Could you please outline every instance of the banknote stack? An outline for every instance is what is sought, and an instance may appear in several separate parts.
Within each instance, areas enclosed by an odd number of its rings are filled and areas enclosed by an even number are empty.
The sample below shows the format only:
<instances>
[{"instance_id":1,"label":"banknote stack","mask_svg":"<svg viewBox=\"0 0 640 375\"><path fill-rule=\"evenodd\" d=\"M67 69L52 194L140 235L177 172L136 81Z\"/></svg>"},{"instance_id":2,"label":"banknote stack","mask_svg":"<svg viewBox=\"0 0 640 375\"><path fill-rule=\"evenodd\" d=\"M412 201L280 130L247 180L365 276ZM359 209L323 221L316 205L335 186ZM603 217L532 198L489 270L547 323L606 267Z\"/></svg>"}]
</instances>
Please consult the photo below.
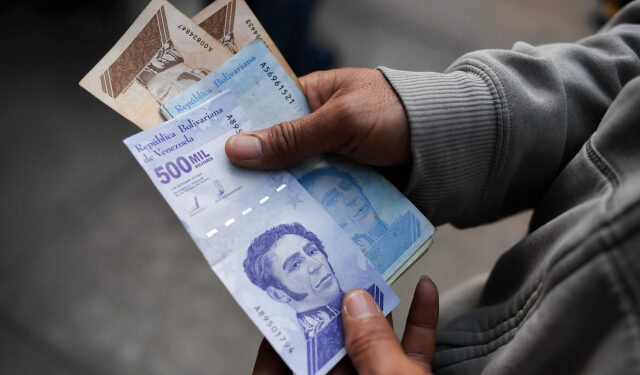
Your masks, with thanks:
<instances>
[{"instance_id":1,"label":"banknote stack","mask_svg":"<svg viewBox=\"0 0 640 375\"><path fill-rule=\"evenodd\" d=\"M252 321L295 373L325 374L345 355L341 321L341 302L345 292L354 288L363 288L373 296L384 313L388 314L399 302L389 286L428 249L434 229L427 219L391 184L373 170L333 154L313 157L285 171L257 171L237 168L230 163L224 152L225 141L233 134L264 128L309 114L310 110L301 86L292 70L244 0L217 0L190 20L165 0L153 0L105 57L81 80L80 85L143 130L124 141L180 220L214 271Z\"/></svg>"}]
</instances>

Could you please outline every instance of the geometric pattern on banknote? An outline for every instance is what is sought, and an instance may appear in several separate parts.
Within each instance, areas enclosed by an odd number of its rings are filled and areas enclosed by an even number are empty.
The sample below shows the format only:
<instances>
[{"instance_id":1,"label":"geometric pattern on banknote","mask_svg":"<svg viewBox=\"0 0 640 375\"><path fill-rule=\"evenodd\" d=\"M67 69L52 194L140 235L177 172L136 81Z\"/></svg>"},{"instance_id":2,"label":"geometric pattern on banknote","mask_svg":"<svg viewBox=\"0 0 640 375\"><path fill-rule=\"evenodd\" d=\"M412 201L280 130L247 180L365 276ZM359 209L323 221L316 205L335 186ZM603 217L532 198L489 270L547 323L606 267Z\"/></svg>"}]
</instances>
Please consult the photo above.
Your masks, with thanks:
<instances>
[{"instance_id":1,"label":"geometric pattern on banknote","mask_svg":"<svg viewBox=\"0 0 640 375\"><path fill-rule=\"evenodd\" d=\"M236 0L232 0L227 4L208 18L198 25L205 30L205 31L217 39L234 54L237 53L238 49L235 43L233 30L235 17L236 4Z\"/></svg>"},{"instance_id":2,"label":"geometric pattern on banknote","mask_svg":"<svg viewBox=\"0 0 640 375\"><path fill-rule=\"evenodd\" d=\"M264 41L268 48L274 55L299 89L304 92L304 91L296 76L274 43L244 0L216 0L192 18L198 25L231 49L234 54L238 52L255 39L259 39Z\"/></svg>"},{"instance_id":3,"label":"geometric pattern on banknote","mask_svg":"<svg viewBox=\"0 0 640 375\"><path fill-rule=\"evenodd\" d=\"M111 65L101 76L102 90L111 97L115 98L127 88L127 87L149 63L159 49L170 40L165 11L162 5L154 16L141 31L135 39Z\"/></svg>"},{"instance_id":4,"label":"geometric pattern on banknote","mask_svg":"<svg viewBox=\"0 0 640 375\"><path fill-rule=\"evenodd\" d=\"M114 98L123 92L133 83L134 79L151 93L160 104L171 97L174 92L170 90L172 83L187 82L196 82L211 72L206 69L200 68L192 69L184 64L184 60L172 42L169 31L164 6L161 7L134 40L100 77L103 91Z\"/></svg>"}]
</instances>

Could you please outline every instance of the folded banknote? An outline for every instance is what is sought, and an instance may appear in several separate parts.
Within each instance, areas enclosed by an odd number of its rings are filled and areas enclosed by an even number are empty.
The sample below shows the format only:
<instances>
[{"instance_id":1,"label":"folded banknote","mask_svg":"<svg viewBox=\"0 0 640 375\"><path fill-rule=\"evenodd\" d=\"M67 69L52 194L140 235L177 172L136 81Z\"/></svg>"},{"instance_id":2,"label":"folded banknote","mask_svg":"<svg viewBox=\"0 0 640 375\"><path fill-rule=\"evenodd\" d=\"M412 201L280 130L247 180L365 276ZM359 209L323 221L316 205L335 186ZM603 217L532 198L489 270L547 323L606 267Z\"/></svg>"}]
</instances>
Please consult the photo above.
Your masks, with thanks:
<instances>
[{"instance_id":1,"label":"folded banknote","mask_svg":"<svg viewBox=\"0 0 640 375\"><path fill-rule=\"evenodd\" d=\"M263 41L279 62L291 79L302 89L296 76L274 43L244 0L217 0L202 10L191 19L208 33L216 38L231 51L235 54L247 45L252 41L258 39Z\"/></svg>"},{"instance_id":2,"label":"folded banknote","mask_svg":"<svg viewBox=\"0 0 640 375\"><path fill-rule=\"evenodd\" d=\"M361 249L376 268L389 283L393 282L427 250L435 227L392 185L373 169L348 161L345 157L323 156L312 158L289 170L313 197L317 200ZM283 121L293 120L311 113L306 98L262 41L253 41L212 73L164 104L161 108L164 117L171 118L188 112L223 90L231 90L257 130L262 129Z\"/></svg>"},{"instance_id":3,"label":"folded banknote","mask_svg":"<svg viewBox=\"0 0 640 375\"><path fill-rule=\"evenodd\" d=\"M341 318L341 303L345 292L354 288L363 288L373 296L386 316L400 302L372 265L336 222L289 172L256 171L234 167L225 155L224 144L229 135L253 129L251 123L232 93L225 91L189 113L126 139L125 143L179 218L213 269L245 312L292 370L299 374L325 374L345 355Z\"/></svg>"},{"instance_id":4,"label":"folded banknote","mask_svg":"<svg viewBox=\"0 0 640 375\"><path fill-rule=\"evenodd\" d=\"M80 85L103 102L143 129L147 129L164 121L158 112L160 105L199 80L218 67L232 55L230 51L165 0L153 0L143 11L119 41L95 67L81 80Z\"/></svg>"}]
</instances>

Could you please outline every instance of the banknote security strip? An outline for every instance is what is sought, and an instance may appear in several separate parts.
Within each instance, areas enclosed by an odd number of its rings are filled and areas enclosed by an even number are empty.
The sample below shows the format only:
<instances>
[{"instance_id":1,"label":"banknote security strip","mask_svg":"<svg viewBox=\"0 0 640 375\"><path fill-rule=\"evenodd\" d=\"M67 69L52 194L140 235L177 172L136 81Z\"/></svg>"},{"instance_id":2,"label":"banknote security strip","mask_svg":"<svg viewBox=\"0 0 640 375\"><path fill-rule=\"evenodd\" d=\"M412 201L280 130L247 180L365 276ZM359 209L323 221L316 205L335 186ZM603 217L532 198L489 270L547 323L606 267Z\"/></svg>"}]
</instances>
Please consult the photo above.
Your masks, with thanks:
<instances>
[{"instance_id":1,"label":"banknote security strip","mask_svg":"<svg viewBox=\"0 0 640 375\"><path fill-rule=\"evenodd\" d=\"M257 171L238 168L232 165L224 153L225 140L235 133L252 129L251 122L232 93L225 91L187 114L128 138L124 142L178 217L214 271L241 307L295 374L326 374L345 354L341 315L341 304L345 291L361 287L371 293L386 316L400 301L371 263L341 227L290 173L283 171Z\"/></svg>"},{"instance_id":2,"label":"banknote security strip","mask_svg":"<svg viewBox=\"0 0 640 375\"><path fill-rule=\"evenodd\" d=\"M205 234L209 238L218 233L218 228L214 228ZM236 222L236 219L233 217L224 222L224 226L227 227ZM245 216L253 211L254 210L250 207L241 212L242 216ZM281 192L287 185L285 184L281 184L276 190L277 193ZM269 197L267 196L264 197L258 201L259 204L263 204L267 201Z\"/></svg>"},{"instance_id":3,"label":"banknote security strip","mask_svg":"<svg viewBox=\"0 0 640 375\"><path fill-rule=\"evenodd\" d=\"M356 164L342 158L329 155L310 159L288 170L337 222L389 283L393 282L426 251L430 244L435 228L397 189L371 168ZM256 129L263 129L279 122L293 120L311 113L306 98L289 76L278 60L261 41L257 40L250 43L220 67L161 106L162 115L168 119L188 113L222 90L230 90L236 97Z\"/></svg>"}]
</instances>

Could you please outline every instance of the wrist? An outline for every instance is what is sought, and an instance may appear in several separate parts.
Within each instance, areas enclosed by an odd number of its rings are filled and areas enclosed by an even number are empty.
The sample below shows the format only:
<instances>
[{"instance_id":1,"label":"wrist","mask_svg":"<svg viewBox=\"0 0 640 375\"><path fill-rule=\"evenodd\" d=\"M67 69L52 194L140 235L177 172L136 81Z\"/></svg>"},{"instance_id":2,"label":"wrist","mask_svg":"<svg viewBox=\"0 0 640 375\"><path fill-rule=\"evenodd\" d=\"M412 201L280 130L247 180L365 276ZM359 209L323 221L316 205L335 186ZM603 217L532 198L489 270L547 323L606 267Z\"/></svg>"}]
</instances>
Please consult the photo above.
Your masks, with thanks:
<instances>
[{"instance_id":1,"label":"wrist","mask_svg":"<svg viewBox=\"0 0 640 375\"><path fill-rule=\"evenodd\" d=\"M380 68L400 98L406 112L408 121L412 159L412 168L405 193L436 225L458 219L478 201L493 167L498 133L495 91L490 88L487 78L479 70L457 71L446 74L426 72L403 72L382 67Z\"/></svg>"}]
</instances>

